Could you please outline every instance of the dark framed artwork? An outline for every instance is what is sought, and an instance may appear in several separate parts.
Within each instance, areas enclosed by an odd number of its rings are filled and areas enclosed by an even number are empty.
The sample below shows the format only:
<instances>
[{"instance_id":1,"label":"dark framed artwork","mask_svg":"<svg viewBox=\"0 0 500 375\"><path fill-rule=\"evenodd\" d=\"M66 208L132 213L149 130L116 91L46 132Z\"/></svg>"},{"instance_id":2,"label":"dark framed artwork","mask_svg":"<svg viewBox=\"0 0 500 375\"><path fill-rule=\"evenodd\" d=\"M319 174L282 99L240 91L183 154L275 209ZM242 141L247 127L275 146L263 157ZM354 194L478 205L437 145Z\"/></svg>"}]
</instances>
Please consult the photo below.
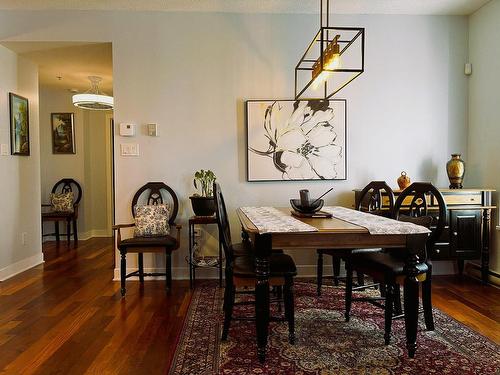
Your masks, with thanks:
<instances>
[{"instance_id":1,"label":"dark framed artwork","mask_svg":"<svg viewBox=\"0 0 500 375\"><path fill-rule=\"evenodd\" d=\"M20 96L13 93L9 93L10 121L11 147L11 155L18 155L29 156L30 154L29 122L29 106L28 99Z\"/></svg>"},{"instance_id":2,"label":"dark framed artwork","mask_svg":"<svg viewBox=\"0 0 500 375\"><path fill-rule=\"evenodd\" d=\"M52 136L53 154L75 154L76 152L75 140L74 121L74 113L52 113L51 116Z\"/></svg>"},{"instance_id":3,"label":"dark framed artwork","mask_svg":"<svg viewBox=\"0 0 500 375\"><path fill-rule=\"evenodd\" d=\"M330 100L246 100L247 144L247 181L253 181L314 180L345 180L347 176L346 129L347 119L345 99L334 99Z\"/></svg>"}]
</instances>

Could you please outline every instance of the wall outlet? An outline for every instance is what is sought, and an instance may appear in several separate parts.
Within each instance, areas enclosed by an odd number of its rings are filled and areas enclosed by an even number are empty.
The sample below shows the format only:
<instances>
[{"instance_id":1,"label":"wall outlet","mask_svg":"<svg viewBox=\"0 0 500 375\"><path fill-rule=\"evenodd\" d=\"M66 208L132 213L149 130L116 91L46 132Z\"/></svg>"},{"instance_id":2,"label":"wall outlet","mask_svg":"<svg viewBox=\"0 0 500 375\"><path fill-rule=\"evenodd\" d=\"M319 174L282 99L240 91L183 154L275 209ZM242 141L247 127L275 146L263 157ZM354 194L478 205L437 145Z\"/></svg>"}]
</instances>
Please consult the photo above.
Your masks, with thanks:
<instances>
[{"instance_id":1,"label":"wall outlet","mask_svg":"<svg viewBox=\"0 0 500 375\"><path fill-rule=\"evenodd\" d=\"M26 245L27 244L28 234L27 232L22 232L21 235L21 243L22 245Z\"/></svg>"}]
</instances>

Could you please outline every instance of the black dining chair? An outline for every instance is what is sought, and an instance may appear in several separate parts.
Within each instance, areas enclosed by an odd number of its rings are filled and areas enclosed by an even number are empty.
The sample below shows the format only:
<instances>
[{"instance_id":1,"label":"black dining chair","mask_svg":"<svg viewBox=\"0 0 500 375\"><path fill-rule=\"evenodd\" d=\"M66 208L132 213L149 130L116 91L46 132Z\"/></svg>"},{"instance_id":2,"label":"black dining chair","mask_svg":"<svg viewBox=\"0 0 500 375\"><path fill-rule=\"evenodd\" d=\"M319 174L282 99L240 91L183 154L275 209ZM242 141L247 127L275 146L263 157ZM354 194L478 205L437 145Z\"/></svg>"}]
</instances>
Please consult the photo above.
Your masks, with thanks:
<instances>
[{"instance_id":1,"label":"black dining chair","mask_svg":"<svg viewBox=\"0 0 500 375\"><path fill-rule=\"evenodd\" d=\"M394 194L392 189L387 185L385 181L372 181L361 191L359 199L355 210L362 211L381 216L390 217L392 216L394 205ZM317 293L320 297L323 278L333 278L335 287L339 285L341 260L345 260L354 255L359 254L379 252L383 249L317 249ZM333 276L323 276L323 259L324 255L332 256ZM376 285L364 285L364 280L363 273L357 273L358 285L354 290L368 288Z\"/></svg>"},{"instance_id":2,"label":"black dining chair","mask_svg":"<svg viewBox=\"0 0 500 375\"><path fill-rule=\"evenodd\" d=\"M80 202L82 198L82 188L78 182L71 178L63 178L54 185L51 191L52 194L60 194L73 193L73 201L72 210L64 211L58 211L54 209L52 204L42 204L42 207L50 208L50 210L42 210L41 221L42 219L42 237L53 235L52 233L46 234L43 233L43 223L49 221L54 222L56 242L60 242L60 237L59 222L66 222L66 235L68 244L70 243L71 233L71 228L73 231L73 236L75 244L78 242L78 235L77 222Z\"/></svg>"},{"instance_id":3,"label":"black dining chair","mask_svg":"<svg viewBox=\"0 0 500 375\"><path fill-rule=\"evenodd\" d=\"M227 340L230 326L232 320L255 320L254 317L233 317L233 309L235 305L242 304L255 303L255 288L256 282L255 261L253 255L252 242L248 240L238 244L233 244L231 240L230 227L225 204L220 185L214 182L214 195L216 206L216 216L225 255L225 277L226 283L225 287L223 308L224 312L224 321L222 335L222 340ZM283 287L285 317L271 317L270 321L287 321L289 330L289 342L293 344L295 339L294 329L294 303L293 280L297 273L296 266L292 258L284 253L273 252L270 257L270 270L269 285L273 287ZM253 290L246 290L245 292L254 295L254 301L235 302L236 288L253 288ZM271 302L281 302L280 297L271 300ZM238 255L235 253L238 248Z\"/></svg>"},{"instance_id":4,"label":"black dining chair","mask_svg":"<svg viewBox=\"0 0 500 375\"><path fill-rule=\"evenodd\" d=\"M385 309L385 332L384 337L386 345L390 343L392 320L401 318L404 316L401 310L399 299L399 286L404 284L405 278L404 266L407 253L404 249L392 249L384 252L364 254L360 254L349 259L346 264L347 276L345 302L346 306L345 315L346 321L349 321L352 301L361 301L370 302ZM446 215L447 209L445 201L441 193L430 183L417 183L412 184L400 193L394 205L394 219L409 222L427 227L432 231L425 246L431 249L442 233L446 223ZM434 324L432 312L431 290L432 265L425 248L420 251L417 267L419 271L417 278L421 286L423 311L427 330L434 330ZM352 276L354 270L370 275L375 280L385 285L386 292L384 306L379 303L380 298L373 299L369 298L352 298Z\"/></svg>"},{"instance_id":5,"label":"black dining chair","mask_svg":"<svg viewBox=\"0 0 500 375\"><path fill-rule=\"evenodd\" d=\"M169 206L169 217L164 217L171 228L176 228L176 236L166 235L146 237L147 236L134 236L123 240L121 234L121 229L134 227L136 223L114 225L112 229L117 231L117 246L120 252L121 258L121 293L124 297L126 292L125 283L126 279L137 275L142 284L145 276L166 276L166 290L170 292L172 281L172 273L171 256L173 251L179 248L180 244L180 235L181 225L177 225L175 221L178 211L178 200L176 194L169 186L162 182L148 182L139 189L135 194L132 200L131 208L132 216L136 218L136 209L138 204L152 205L165 204ZM143 263L143 253L164 253L166 258L166 269L165 273L145 273ZM127 274L127 268L126 257L128 253L138 253L138 270Z\"/></svg>"}]
</instances>

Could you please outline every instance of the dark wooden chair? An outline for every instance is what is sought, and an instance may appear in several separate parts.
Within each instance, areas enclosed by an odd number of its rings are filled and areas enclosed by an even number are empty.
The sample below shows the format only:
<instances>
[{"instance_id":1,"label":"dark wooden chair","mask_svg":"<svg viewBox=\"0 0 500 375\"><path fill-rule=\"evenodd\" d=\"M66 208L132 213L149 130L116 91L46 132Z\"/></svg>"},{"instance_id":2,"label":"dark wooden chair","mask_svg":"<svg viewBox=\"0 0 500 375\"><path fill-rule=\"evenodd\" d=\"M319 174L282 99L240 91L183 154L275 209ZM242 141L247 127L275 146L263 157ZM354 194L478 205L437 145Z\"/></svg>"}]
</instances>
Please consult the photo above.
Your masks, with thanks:
<instances>
[{"instance_id":1,"label":"dark wooden chair","mask_svg":"<svg viewBox=\"0 0 500 375\"><path fill-rule=\"evenodd\" d=\"M70 243L71 235L71 228L72 226L74 241L76 245L78 238L77 223L79 206L82 196L82 189L79 183L70 178L64 178L57 182L53 187L51 193L55 194L58 193L65 193L72 192L74 193L73 212L59 212L47 208L52 208L52 204L42 204L42 214L41 218L42 222L42 237L55 235L57 243L60 239L59 222L66 222L66 235L68 244ZM55 228L55 233L43 234L43 222L54 222Z\"/></svg>"},{"instance_id":2,"label":"dark wooden chair","mask_svg":"<svg viewBox=\"0 0 500 375\"><path fill-rule=\"evenodd\" d=\"M346 264L347 275L346 290L346 306L345 317L348 322L352 301L365 301L370 302L385 309L385 343L389 345L392 321L403 317L399 300L400 286L404 284L405 278L404 270L406 253L403 249L395 249L380 253L361 254L350 258ZM431 248L442 233L446 223L447 206L442 195L431 183L413 183L398 196L394 208L394 219L405 221L428 227L431 231L426 246ZM432 313L431 288L432 264L427 256L426 249L422 249L416 260L419 273L417 277L422 289L422 303L426 326L427 330L434 330L434 325ZM385 304L381 305L375 300L368 298L352 298L352 276L353 270L369 275L379 282L384 284L386 289Z\"/></svg>"},{"instance_id":3,"label":"dark wooden chair","mask_svg":"<svg viewBox=\"0 0 500 375\"><path fill-rule=\"evenodd\" d=\"M391 217L393 212L394 204L394 194L391 188L383 181L372 181L360 192L360 199L355 209L359 211L363 211L382 216ZM318 257L317 262L317 293L320 297L323 278L333 278L335 287L339 285L341 260L352 256L352 255L364 253L380 252L383 249L318 249L317 252ZM323 256L327 255L332 257L333 276L323 276ZM362 273L357 273L359 289L363 289L374 285L364 286L364 278ZM383 197L387 198L384 201Z\"/></svg>"},{"instance_id":4,"label":"dark wooden chair","mask_svg":"<svg viewBox=\"0 0 500 375\"><path fill-rule=\"evenodd\" d=\"M225 278L226 282L224 296L224 320L222 336L222 340L227 340L230 324L233 318L233 308L235 304L254 304L256 300L235 303L236 287L255 288L256 280L255 263L251 247L252 243L248 240L238 244L233 244L231 240L230 228L226 208L219 183L214 183L214 194L216 206L216 215L226 260L225 269ZM289 329L289 342L293 344L295 339L294 330L294 308L293 279L297 273L295 263L291 257L283 253L272 252L270 259L270 275L269 284L273 287L283 287L285 313L285 317L271 317L271 321L287 321ZM255 320L254 317L234 317L235 320ZM255 289L244 292L255 295ZM280 297L270 302L281 302Z\"/></svg>"},{"instance_id":5,"label":"dark wooden chair","mask_svg":"<svg viewBox=\"0 0 500 375\"><path fill-rule=\"evenodd\" d=\"M148 182L137 191L133 197L131 209L134 219L136 215L135 209L137 204L157 205L158 204L168 204L170 208L170 217L167 219L172 230L174 226L177 230L176 237L170 235L153 237L133 237L122 240L121 235L121 229L134 227L135 223L129 224L113 225L113 230L117 230L117 245L121 255L121 293L123 297L126 292L125 283L126 279L133 276L138 276L142 284L145 276L166 276L166 287L167 291L171 291L172 276L171 253L180 247L180 235L181 225L174 224L178 211L178 200L174 191L163 182ZM144 253L165 253L166 259L166 273L144 273L143 256ZM129 253L138 253L138 270L127 274L126 255Z\"/></svg>"}]
</instances>

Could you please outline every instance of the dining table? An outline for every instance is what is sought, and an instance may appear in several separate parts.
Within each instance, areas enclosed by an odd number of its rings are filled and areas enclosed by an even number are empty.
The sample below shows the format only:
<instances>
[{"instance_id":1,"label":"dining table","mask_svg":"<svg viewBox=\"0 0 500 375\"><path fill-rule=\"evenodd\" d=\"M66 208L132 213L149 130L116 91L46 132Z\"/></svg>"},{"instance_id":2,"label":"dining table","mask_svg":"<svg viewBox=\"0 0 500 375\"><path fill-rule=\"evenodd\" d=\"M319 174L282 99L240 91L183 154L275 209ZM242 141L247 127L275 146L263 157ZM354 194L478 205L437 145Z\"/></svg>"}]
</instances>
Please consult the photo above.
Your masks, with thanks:
<instances>
[{"instance_id":1,"label":"dining table","mask_svg":"<svg viewBox=\"0 0 500 375\"><path fill-rule=\"evenodd\" d=\"M417 329L419 304L418 300L419 288L418 280L419 270L417 265L425 260L418 257L425 247L429 234L429 229L414 224L401 228L402 222L342 207L324 207L323 211L331 212L333 217L297 217L292 214L290 208L262 207L239 207L237 213L242 229L242 235L252 241L255 261L256 283L255 289L257 348L258 360L265 362L270 315L269 277L270 271L269 257L273 249L300 249L300 251L312 251L318 249L343 249L382 248L400 249L406 251L404 273L405 271L404 290L404 315L406 339L406 346L409 357L414 358L417 347Z\"/></svg>"}]
</instances>

